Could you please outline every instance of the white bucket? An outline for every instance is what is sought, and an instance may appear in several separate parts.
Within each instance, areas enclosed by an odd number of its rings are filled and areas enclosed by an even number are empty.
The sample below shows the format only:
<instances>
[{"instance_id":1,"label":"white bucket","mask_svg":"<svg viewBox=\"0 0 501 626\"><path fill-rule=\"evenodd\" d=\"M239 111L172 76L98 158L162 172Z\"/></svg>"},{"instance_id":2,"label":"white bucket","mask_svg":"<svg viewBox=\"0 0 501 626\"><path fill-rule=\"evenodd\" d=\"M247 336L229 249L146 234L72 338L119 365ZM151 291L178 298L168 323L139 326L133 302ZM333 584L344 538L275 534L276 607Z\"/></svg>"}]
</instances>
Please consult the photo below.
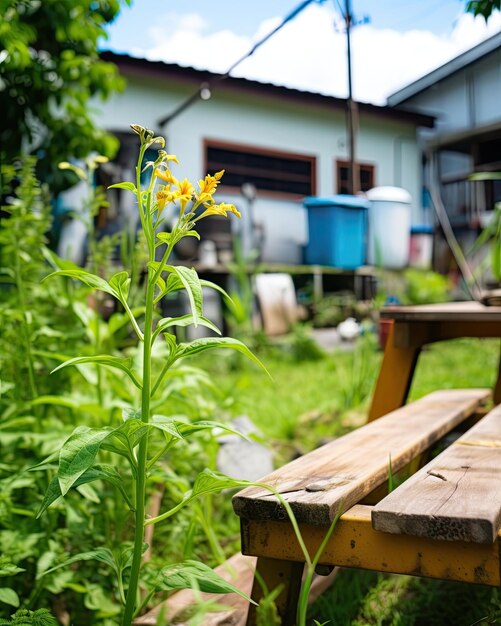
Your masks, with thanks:
<instances>
[{"instance_id":1,"label":"white bucket","mask_svg":"<svg viewBox=\"0 0 501 626\"><path fill-rule=\"evenodd\" d=\"M393 269L398 269L408 266L409 254L411 219L411 206L412 198L406 190L395 187L377 187L367 191L367 197L371 203L369 210L368 231L368 264Z\"/></svg>"}]
</instances>

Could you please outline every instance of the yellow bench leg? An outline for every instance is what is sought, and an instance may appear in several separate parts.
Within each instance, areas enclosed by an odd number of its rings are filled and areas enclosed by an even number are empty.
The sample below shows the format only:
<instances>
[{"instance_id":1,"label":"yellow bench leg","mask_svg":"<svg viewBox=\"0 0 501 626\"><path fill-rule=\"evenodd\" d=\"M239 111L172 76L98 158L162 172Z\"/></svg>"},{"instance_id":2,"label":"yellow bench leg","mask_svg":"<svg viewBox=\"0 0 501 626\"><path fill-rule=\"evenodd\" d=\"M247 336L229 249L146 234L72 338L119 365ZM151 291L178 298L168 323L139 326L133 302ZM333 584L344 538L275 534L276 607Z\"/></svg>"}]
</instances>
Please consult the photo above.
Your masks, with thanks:
<instances>
[{"instance_id":1,"label":"yellow bench leg","mask_svg":"<svg viewBox=\"0 0 501 626\"><path fill-rule=\"evenodd\" d=\"M280 560L263 557L258 557L251 596L254 601L258 603L264 597L263 588L263 582L268 594L280 585L284 588L275 602L281 621L282 626L294 626L296 619L296 611L304 565L304 563L292 561ZM250 605L246 626L257 626L256 606Z\"/></svg>"}]
</instances>

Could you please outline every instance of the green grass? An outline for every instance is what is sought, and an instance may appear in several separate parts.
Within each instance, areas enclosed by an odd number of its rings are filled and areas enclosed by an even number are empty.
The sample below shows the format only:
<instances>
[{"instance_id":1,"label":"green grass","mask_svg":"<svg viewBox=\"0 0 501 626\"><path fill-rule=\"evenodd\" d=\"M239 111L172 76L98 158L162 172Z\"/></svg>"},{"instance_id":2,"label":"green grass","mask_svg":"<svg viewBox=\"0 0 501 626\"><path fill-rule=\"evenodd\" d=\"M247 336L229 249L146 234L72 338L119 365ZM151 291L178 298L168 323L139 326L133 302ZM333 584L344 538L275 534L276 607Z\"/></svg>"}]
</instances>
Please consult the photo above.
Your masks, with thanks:
<instances>
[{"instance_id":1,"label":"green grass","mask_svg":"<svg viewBox=\"0 0 501 626\"><path fill-rule=\"evenodd\" d=\"M223 399L227 399L227 409L232 415L247 414L275 447L277 464L282 464L292 457L364 423L382 355L371 338L367 338L352 352L337 351L320 360L298 362L276 350L259 355L273 376L273 381L254 367L238 362L238 367L229 367L231 360L211 361L210 368ZM501 596L499 591L480 586L459 584L366 572L345 570L341 572L331 590L327 591L314 606L311 617L338 626L469 626L475 623L490 624L501 623ZM459 387L491 387L495 379L499 354L499 341L464 339L429 346L420 356L409 399L416 399L436 389ZM232 403L228 402L230 397L238 398Z\"/></svg>"},{"instance_id":2,"label":"green grass","mask_svg":"<svg viewBox=\"0 0 501 626\"><path fill-rule=\"evenodd\" d=\"M321 596L313 608L311 615L321 622L329 620L332 626L470 626L474 624L501 624L501 595L498 589L492 589L482 586L455 583L403 576L385 575L373 572L365 572L353 570L342 570L335 580L333 587Z\"/></svg>"}]
</instances>

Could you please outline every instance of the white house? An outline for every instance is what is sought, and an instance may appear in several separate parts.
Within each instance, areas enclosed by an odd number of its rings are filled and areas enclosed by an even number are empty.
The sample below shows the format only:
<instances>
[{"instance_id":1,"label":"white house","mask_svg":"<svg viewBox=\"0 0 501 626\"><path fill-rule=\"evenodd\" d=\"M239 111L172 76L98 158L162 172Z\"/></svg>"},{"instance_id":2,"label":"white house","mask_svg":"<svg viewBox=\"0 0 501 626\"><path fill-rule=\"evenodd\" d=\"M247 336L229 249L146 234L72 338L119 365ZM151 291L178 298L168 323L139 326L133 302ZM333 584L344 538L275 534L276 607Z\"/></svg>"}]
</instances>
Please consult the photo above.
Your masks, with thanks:
<instances>
[{"instance_id":1,"label":"white house","mask_svg":"<svg viewBox=\"0 0 501 626\"><path fill-rule=\"evenodd\" d=\"M420 141L425 157L435 153L438 158L438 176L443 200L453 226L458 233L477 228L493 208L495 203L501 201L501 181L472 182L468 177L475 172L501 171L501 32L488 39L390 96L387 103L396 109L434 116L437 120L434 128L420 131Z\"/></svg>"},{"instance_id":2,"label":"white house","mask_svg":"<svg viewBox=\"0 0 501 626\"><path fill-rule=\"evenodd\" d=\"M227 170L217 197L246 209L248 202L252 202L253 219L260 227L264 239L263 260L271 262L301 263L302 249L308 238L303 200L305 196L323 196L347 192L347 173L346 100L233 77L222 80L220 75L172 64L151 61L122 54L103 52L103 59L114 62L128 82L125 92L115 95L99 109L98 122L121 139L122 149L118 157L126 178L130 175L137 141L129 128L129 123L140 123L167 137L167 150L180 158L179 174L195 181L208 172ZM413 197L413 221L420 222L422 189L421 155L416 134L417 127L433 127L433 117L388 107L359 103L358 110L357 160L359 164L362 190L384 185L404 187ZM256 200L245 200L241 192L243 183L252 183L256 191ZM198 92L191 104L176 116L165 122L185 100ZM218 245L224 246L224 235Z\"/></svg>"}]
</instances>

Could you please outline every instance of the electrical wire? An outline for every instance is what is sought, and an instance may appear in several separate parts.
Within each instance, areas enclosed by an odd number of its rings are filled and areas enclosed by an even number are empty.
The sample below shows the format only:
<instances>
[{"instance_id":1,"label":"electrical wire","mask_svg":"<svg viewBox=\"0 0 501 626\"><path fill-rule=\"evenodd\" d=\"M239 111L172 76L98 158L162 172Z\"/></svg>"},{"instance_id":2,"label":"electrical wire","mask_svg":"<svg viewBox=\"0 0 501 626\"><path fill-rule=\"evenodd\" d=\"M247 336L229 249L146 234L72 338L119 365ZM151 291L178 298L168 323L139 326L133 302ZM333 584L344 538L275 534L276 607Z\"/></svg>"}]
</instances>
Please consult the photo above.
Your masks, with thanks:
<instances>
[{"instance_id":1,"label":"electrical wire","mask_svg":"<svg viewBox=\"0 0 501 626\"><path fill-rule=\"evenodd\" d=\"M261 39L253 45L249 51L231 65L225 73L216 77L209 81L202 82L197 90L183 102L171 113L158 121L159 126L166 125L195 102L199 99L204 99L204 94L210 94L211 88L228 78L233 70L245 60L254 54L260 47L300 13L314 2L321 3L326 0L304 0L288 14L284 17L280 24L273 29Z\"/></svg>"}]
</instances>

